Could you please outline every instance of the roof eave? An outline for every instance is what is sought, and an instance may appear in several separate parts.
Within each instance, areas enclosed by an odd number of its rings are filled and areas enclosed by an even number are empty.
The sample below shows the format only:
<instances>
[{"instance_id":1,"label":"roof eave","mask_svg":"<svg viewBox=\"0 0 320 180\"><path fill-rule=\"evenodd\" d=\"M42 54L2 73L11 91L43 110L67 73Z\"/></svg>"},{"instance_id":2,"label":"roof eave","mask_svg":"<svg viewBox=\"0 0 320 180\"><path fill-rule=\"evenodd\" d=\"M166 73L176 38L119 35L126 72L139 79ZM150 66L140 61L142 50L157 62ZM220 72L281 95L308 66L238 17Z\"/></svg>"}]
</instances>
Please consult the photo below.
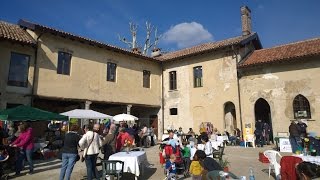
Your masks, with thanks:
<instances>
[{"instance_id":1,"label":"roof eave","mask_svg":"<svg viewBox=\"0 0 320 180\"><path fill-rule=\"evenodd\" d=\"M18 24L22 27L25 28L29 29L33 31L39 31L43 33L47 33L46 32L54 34L64 38L74 39L80 42L85 42L89 45L107 49L108 50L121 53L139 58L146 60L148 60L154 62L161 62L160 60L150 57L139 54L132 52L124 50L120 48L113 47L109 45L105 44L92 40L87 39L79 36L74 35L70 33L57 31L57 30L52 29L42 26L23 20L19 20Z\"/></svg>"}]
</instances>

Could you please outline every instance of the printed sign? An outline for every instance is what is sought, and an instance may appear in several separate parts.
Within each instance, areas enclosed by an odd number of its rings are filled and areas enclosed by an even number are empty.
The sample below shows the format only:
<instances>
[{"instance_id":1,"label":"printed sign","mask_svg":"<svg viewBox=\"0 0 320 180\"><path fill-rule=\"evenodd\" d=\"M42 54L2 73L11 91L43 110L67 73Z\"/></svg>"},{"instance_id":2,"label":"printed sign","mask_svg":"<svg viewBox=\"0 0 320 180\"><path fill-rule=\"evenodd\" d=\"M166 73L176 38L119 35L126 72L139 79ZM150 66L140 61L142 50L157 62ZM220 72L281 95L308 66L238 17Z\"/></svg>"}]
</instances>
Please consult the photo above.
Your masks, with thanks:
<instances>
[{"instance_id":1,"label":"printed sign","mask_svg":"<svg viewBox=\"0 0 320 180\"><path fill-rule=\"evenodd\" d=\"M280 138L279 141L280 148L280 152L292 152L291 144L290 143L289 138Z\"/></svg>"}]
</instances>

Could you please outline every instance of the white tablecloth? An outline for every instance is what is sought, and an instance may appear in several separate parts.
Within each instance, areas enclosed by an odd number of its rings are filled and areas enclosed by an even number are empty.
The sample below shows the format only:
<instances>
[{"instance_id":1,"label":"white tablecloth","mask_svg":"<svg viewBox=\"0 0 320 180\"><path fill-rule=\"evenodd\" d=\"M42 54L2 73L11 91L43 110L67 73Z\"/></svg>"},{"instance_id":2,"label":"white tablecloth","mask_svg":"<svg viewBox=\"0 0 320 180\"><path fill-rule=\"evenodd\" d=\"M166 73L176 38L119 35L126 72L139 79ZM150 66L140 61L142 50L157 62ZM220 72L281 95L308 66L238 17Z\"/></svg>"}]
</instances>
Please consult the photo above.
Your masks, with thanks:
<instances>
[{"instance_id":1,"label":"white tablecloth","mask_svg":"<svg viewBox=\"0 0 320 180\"><path fill-rule=\"evenodd\" d=\"M307 155L309 156L297 155L292 155L300 158L302 159L302 160L306 162L310 162L315 164L320 165L320 156L313 156Z\"/></svg>"},{"instance_id":2,"label":"white tablecloth","mask_svg":"<svg viewBox=\"0 0 320 180\"><path fill-rule=\"evenodd\" d=\"M124 162L124 172L135 174L135 176L140 176L141 173L140 172L139 166L143 164L142 163L146 162L147 159L146 154L144 151L133 151L128 154L125 152L119 152L114 154L109 157L109 160L119 160ZM118 167L117 168L118 170ZM119 168L120 170L120 167Z\"/></svg>"},{"instance_id":3,"label":"white tablecloth","mask_svg":"<svg viewBox=\"0 0 320 180\"><path fill-rule=\"evenodd\" d=\"M228 136L224 135L225 136L217 136L217 141L228 141Z\"/></svg>"},{"instance_id":4,"label":"white tablecloth","mask_svg":"<svg viewBox=\"0 0 320 180\"><path fill-rule=\"evenodd\" d=\"M216 141L210 140L213 148L217 150L219 150L219 145L220 147L223 146L223 141Z\"/></svg>"}]
</instances>

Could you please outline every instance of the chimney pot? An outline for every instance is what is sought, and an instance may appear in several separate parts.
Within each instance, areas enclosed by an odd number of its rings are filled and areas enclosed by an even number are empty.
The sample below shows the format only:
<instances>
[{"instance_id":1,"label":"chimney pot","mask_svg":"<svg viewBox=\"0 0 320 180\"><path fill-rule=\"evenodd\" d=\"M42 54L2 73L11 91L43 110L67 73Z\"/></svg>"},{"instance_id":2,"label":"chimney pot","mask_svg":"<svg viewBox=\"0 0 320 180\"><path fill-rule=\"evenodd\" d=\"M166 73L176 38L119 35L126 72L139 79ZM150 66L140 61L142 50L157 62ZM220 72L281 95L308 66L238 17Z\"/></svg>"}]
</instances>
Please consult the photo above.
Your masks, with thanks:
<instances>
[{"instance_id":1,"label":"chimney pot","mask_svg":"<svg viewBox=\"0 0 320 180\"><path fill-rule=\"evenodd\" d=\"M251 10L246 6L242 6L241 9L241 13L242 29L242 34L243 36L248 35L252 33L251 24Z\"/></svg>"}]
</instances>

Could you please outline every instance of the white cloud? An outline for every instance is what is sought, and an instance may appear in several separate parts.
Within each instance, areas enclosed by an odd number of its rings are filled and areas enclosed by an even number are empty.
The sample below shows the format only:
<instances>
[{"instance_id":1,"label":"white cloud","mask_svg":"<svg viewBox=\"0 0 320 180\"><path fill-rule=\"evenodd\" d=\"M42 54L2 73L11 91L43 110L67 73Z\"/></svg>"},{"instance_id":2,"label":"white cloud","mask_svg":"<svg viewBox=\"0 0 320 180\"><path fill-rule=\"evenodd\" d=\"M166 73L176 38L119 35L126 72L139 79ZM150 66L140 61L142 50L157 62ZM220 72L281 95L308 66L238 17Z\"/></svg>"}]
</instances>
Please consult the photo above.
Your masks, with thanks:
<instances>
[{"instance_id":1,"label":"white cloud","mask_svg":"<svg viewBox=\"0 0 320 180\"><path fill-rule=\"evenodd\" d=\"M85 27L89 29L90 29L97 25L98 23L95 19L91 18L90 18L86 21L85 22Z\"/></svg>"},{"instance_id":2,"label":"white cloud","mask_svg":"<svg viewBox=\"0 0 320 180\"><path fill-rule=\"evenodd\" d=\"M183 48L188 47L204 42L212 41L213 39L213 35L200 24L196 22L192 22L190 23L184 22L171 27L169 30L164 33L162 38L163 42L168 43L172 43L176 44L178 48Z\"/></svg>"}]
</instances>

